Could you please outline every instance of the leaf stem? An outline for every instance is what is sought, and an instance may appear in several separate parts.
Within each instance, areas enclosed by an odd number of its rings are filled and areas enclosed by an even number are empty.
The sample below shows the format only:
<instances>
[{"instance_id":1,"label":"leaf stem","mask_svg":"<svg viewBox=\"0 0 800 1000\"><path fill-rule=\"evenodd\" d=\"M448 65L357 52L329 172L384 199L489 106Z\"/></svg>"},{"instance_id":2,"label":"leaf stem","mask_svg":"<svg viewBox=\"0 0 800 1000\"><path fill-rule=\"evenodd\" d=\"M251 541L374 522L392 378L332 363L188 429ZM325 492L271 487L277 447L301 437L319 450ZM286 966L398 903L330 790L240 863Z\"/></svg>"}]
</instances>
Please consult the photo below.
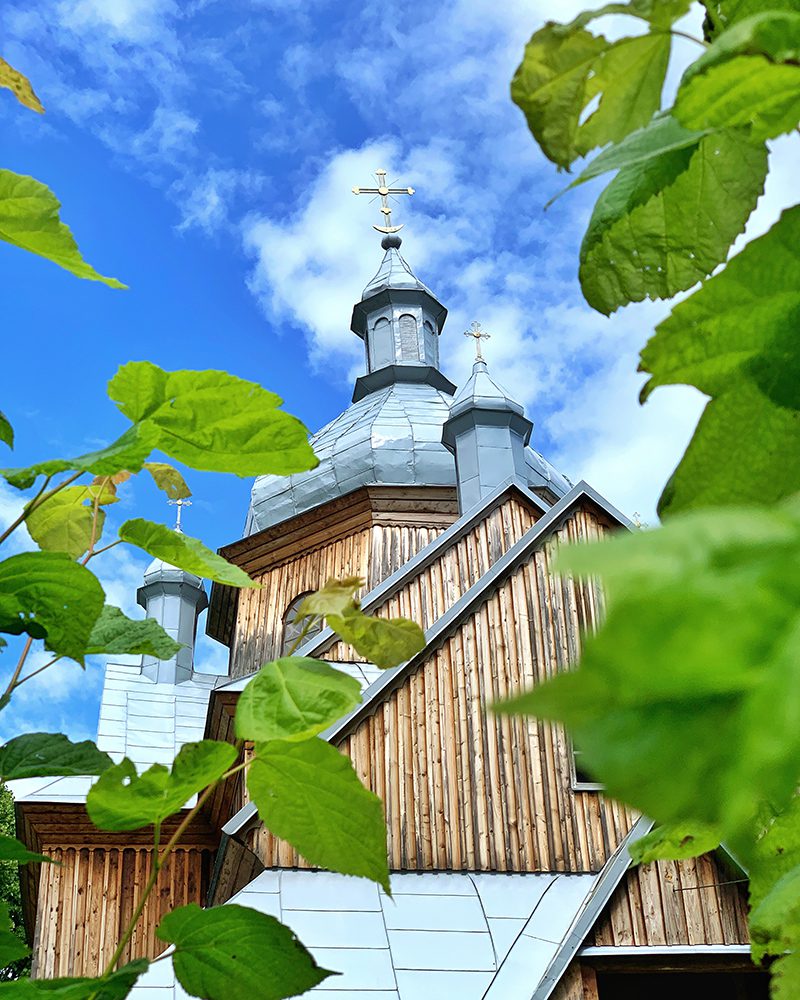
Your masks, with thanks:
<instances>
[{"instance_id":1,"label":"leaf stem","mask_svg":"<svg viewBox=\"0 0 800 1000\"><path fill-rule=\"evenodd\" d=\"M43 665L17 681L14 688L21 686L24 683L53 665L64 657L58 655Z\"/></svg>"},{"instance_id":2,"label":"leaf stem","mask_svg":"<svg viewBox=\"0 0 800 1000\"><path fill-rule=\"evenodd\" d=\"M709 43L704 40L684 31L673 28L666 32L667 33L673 36L683 38L693 42L705 48L709 48Z\"/></svg>"},{"instance_id":3,"label":"leaf stem","mask_svg":"<svg viewBox=\"0 0 800 1000\"><path fill-rule=\"evenodd\" d=\"M725 30L718 13L714 8L714 0L708 0L702 4L706 11L707 16L713 27L715 34L720 34Z\"/></svg>"},{"instance_id":4,"label":"leaf stem","mask_svg":"<svg viewBox=\"0 0 800 1000\"><path fill-rule=\"evenodd\" d=\"M86 565L94 553L94 547L98 540L98 520L101 496L106 487L110 477L104 477L101 483L98 487L92 505L92 527L91 531L90 542L86 556L82 561L82 565Z\"/></svg>"},{"instance_id":5,"label":"leaf stem","mask_svg":"<svg viewBox=\"0 0 800 1000\"><path fill-rule=\"evenodd\" d=\"M318 615L309 616L309 617L300 634L286 655L291 657L299 647L311 629L322 616Z\"/></svg>"},{"instance_id":6,"label":"leaf stem","mask_svg":"<svg viewBox=\"0 0 800 1000\"><path fill-rule=\"evenodd\" d=\"M96 550L88 552L82 563L84 565L93 558L109 550L118 545L123 543L123 539L118 539L108 545Z\"/></svg>"},{"instance_id":7,"label":"leaf stem","mask_svg":"<svg viewBox=\"0 0 800 1000\"><path fill-rule=\"evenodd\" d=\"M70 476L48 492L45 491L53 476L47 476L39 491L25 507L20 515L0 536L0 545L4 542L15 529L38 507L84 474L82 470Z\"/></svg>"},{"instance_id":8,"label":"leaf stem","mask_svg":"<svg viewBox=\"0 0 800 1000\"><path fill-rule=\"evenodd\" d=\"M16 685L25 662L32 645L33 639L32 635L28 637L6 690L0 698L0 703L5 704L8 698Z\"/></svg>"}]
</instances>

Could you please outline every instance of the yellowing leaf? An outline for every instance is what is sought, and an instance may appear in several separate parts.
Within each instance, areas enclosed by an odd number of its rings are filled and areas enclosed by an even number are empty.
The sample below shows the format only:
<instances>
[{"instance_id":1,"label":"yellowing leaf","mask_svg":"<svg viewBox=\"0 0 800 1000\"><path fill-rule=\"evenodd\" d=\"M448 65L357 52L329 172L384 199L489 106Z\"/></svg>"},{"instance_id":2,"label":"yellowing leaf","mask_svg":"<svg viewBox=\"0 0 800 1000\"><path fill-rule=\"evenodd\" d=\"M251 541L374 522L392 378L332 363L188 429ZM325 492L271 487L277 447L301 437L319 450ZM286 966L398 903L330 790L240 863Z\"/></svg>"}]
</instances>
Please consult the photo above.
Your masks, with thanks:
<instances>
[{"instance_id":1,"label":"yellowing leaf","mask_svg":"<svg viewBox=\"0 0 800 1000\"><path fill-rule=\"evenodd\" d=\"M324 617L330 614L341 614L354 607L355 593L364 586L364 581L358 577L351 577L338 580L333 578L328 580L320 590L306 596L301 603L297 613L298 617L320 616Z\"/></svg>"},{"instance_id":2,"label":"yellowing leaf","mask_svg":"<svg viewBox=\"0 0 800 1000\"><path fill-rule=\"evenodd\" d=\"M0 87L8 88L13 92L19 102L28 108L38 113L44 113L44 108L34 91L27 77L15 69L5 60L0 57Z\"/></svg>"},{"instance_id":3,"label":"yellowing leaf","mask_svg":"<svg viewBox=\"0 0 800 1000\"><path fill-rule=\"evenodd\" d=\"M75 558L86 552L93 540L96 544L102 536L105 518L102 506L117 502L113 488L101 485L78 485L65 488L37 505L27 514L25 523L30 535L41 549L64 552Z\"/></svg>"},{"instance_id":4,"label":"yellowing leaf","mask_svg":"<svg viewBox=\"0 0 800 1000\"><path fill-rule=\"evenodd\" d=\"M382 669L390 668L405 662L425 647L425 634L419 625L405 618L387 619L365 615L356 607L341 615L327 615L327 623L347 643L353 646L357 652Z\"/></svg>"},{"instance_id":5,"label":"yellowing leaf","mask_svg":"<svg viewBox=\"0 0 800 1000\"><path fill-rule=\"evenodd\" d=\"M100 281L112 288L126 288L118 279L102 276L84 260L69 228L59 220L60 204L48 187L31 177L17 174L7 170L0 170L0 239L45 258L81 278Z\"/></svg>"},{"instance_id":6,"label":"yellowing leaf","mask_svg":"<svg viewBox=\"0 0 800 1000\"><path fill-rule=\"evenodd\" d=\"M175 500L189 498L192 494L183 477L179 471L167 463L159 462L146 462L143 467L150 473L157 487L165 492L169 499Z\"/></svg>"}]
</instances>

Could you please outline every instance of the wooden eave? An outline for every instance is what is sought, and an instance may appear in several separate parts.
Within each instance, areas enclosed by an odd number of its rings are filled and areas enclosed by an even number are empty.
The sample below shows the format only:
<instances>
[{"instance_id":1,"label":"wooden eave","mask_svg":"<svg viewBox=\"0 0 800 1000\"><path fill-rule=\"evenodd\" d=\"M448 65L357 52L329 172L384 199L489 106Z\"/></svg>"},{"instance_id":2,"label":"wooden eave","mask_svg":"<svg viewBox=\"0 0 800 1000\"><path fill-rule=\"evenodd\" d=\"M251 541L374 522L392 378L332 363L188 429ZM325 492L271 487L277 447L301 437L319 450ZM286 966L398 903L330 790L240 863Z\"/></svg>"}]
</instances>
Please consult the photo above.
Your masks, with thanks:
<instances>
[{"instance_id":1,"label":"wooden eave","mask_svg":"<svg viewBox=\"0 0 800 1000\"><path fill-rule=\"evenodd\" d=\"M418 487L366 486L223 547L219 551L223 557L255 576L322 546L374 525L390 524L449 527L459 517L456 487ZM206 634L229 646L236 615L238 589L214 583L212 587Z\"/></svg>"}]
</instances>

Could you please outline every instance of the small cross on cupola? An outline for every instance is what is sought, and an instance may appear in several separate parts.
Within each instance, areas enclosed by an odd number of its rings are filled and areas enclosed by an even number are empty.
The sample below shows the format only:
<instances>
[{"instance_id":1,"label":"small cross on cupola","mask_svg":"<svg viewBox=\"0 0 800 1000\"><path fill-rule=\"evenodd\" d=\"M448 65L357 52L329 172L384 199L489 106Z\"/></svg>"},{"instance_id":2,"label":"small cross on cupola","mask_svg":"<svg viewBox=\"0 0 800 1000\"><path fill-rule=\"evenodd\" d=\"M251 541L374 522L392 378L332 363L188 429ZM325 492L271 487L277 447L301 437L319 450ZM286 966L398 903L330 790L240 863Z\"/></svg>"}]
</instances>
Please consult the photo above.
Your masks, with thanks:
<instances>
[{"instance_id":1,"label":"small cross on cupola","mask_svg":"<svg viewBox=\"0 0 800 1000\"><path fill-rule=\"evenodd\" d=\"M192 505L192 501L185 498L180 498L176 499L170 499L167 501L169 505L176 507L176 522L174 528L177 533L182 533L182 510L184 507Z\"/></svg>"},{"instance_id":2,"label":"small cross on cupola","mask_svg":"<svg viewBox=\"0 0 800 1000\"><path fill-rule=\"evenodd\" d=\"M381 205L380 210L384 217L385 224L383 226L373 225L374 230L387 235L395 234L403 228L403 224L395 226L391 225L391 215L392 209L388 198L400 195L412 195L416 192L410 187L401 188L388 185L386 181L387 173L384 169L378 169L375 174L377 187L362 187L356 186L351 189L355 195L365 194L381 198Z\"/></svg>"},{"instance_id":3,"label":"small cross on cupola","mask_svg":"<svg viewBox=\"0 0 800 1000\"><path fill-rule=\"evenodd\" d=\"M479 322L475 321L471 323L469 330L464 332L464 336L473 338L475 343L476 357L476 361L481 362L485 361L481 348L481 340L486 340L491 339L491 335L483 330Z\"/></svg>"}]
</instances>

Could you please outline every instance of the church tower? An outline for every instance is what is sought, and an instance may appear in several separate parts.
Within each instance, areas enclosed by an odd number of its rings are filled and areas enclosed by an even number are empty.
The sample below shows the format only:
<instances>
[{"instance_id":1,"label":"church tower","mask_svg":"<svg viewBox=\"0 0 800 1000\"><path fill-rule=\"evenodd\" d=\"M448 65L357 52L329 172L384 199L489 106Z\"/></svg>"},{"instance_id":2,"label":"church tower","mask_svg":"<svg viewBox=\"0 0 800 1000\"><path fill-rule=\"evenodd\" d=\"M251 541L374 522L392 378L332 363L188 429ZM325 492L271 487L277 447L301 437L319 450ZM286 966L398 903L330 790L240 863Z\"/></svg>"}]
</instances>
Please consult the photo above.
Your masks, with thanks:
<instances>
[{"instance_id":1,"label":"church tower","mask_svg":"<svg viewBox=\"0 0 800 1000\"><path fill-rule=\"evenodd\" d=\"M603 1000L651 994L652 984L635 979L644 970L683 977L659 996L732 996L747 968L746 901L740 876L726 874L724 856L632 867L628 846L651 826L585 779L569 737L558 724L492 714L492 703L571 668L580 655L582 637L600 622L604 599L596 581L557 576L552 569L559 545L593 541L630 523L587 483L570 484L534 447L533 421L491 374L480 347L487 335L473 324L477 355L471 376L459 391L443 372L440 351L448 312L404 258L388 198L413 191L389 186L381 170L375 188L354 188L381 200L383 260L352 310L351 330L364 344L365 372L356 380L351 405L310 439L320 464L301 475L258 477L253 484L245 536L220 550L262 585L247 591L213 585L206 631L230 648L228 675L216 678L199 672L191 654L197 617L206 602L202 581L158 562L149 567L137 596L147 611L188 647L169 662L107 667L97 744L116 756L128 755L140 769L154 762L169 764L183 743L205 737L236 743L233 722L240 692L262 665L291 649L300 633L296 612L303 597L333 577L363 578L362 606L371 615L412 618L425 630L425 647L408 662L383 672L322 626L306 636L297 653L331 663L360 681L363 701L320 736L350 758L361 781L384 801L392 899L372 882L313 869L296 849L273 834L258 817L241 773L211 795L158 888L124 957L155 956L163 947L154 932L163 911L192 900L214 907L234 901L276 916L291 927L324 967L341 973L310 993L347 1000ZM23 894L34 953L34 974L97 975L149 872L152 831L101 835L88 824L83 804L92 778L39 780L18 791L18 833L31 849L53 854L63 865L55 871L29 868ZM138 981L131 1000L178 1000L185 997L167 957ZM708 977L700 994L693 985L698 970Z\"/></svg>"}]
</instances>

